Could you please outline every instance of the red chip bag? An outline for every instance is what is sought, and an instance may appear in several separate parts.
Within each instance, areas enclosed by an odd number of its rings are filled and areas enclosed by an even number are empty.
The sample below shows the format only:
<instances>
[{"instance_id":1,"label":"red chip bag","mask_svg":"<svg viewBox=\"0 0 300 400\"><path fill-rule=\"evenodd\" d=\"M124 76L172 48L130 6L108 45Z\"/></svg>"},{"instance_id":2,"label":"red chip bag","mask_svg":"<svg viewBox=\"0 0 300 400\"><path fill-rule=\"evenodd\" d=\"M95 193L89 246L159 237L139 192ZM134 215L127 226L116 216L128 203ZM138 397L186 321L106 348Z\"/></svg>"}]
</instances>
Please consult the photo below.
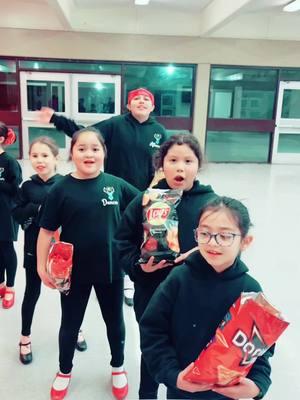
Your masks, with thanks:
<instances>
[{"instance_id":1,"label":"red chip bag","mask_svg":"<svg viewBox=\"0 0 300 400\"><path fill-rule=\"evenodd\" d=\"M166 190L148 188L145 192L142 200L143 210L143 221L144 239L141 248L141 258L139 259L139 263L147 263L150 257L154 255L154 262L157 263L163 259L172 262L178 255L180 251L178 239L178 218L176 208L181 198L182 192L183 191L166 189Z\"/></svg>"},{"instance_id":2,"label":"red chip bag","mask_svg":"<svg viewBox=\"0 0 300 400\"><path fill-rule=\"evenodd\" d=\"M242 293L240 297L232 306L218 327L214 337L200 354L195 362L193 370L185 375L184 379L191 382L224 386L229 385L233 385L239 382L241 378L246 376L257 358L262 355L273 345L290 323L284 321L279 312L267 301L262 292L257 293L251 292L249 293Z\"/></svg>"},{"instance_id":3,"label":"red chip bag","mask_svg":"<svg viewBox=\"0 0 300 400\"><path fill-rule=\"evenodd\" d=\"M69 243L65 242L58 241L53 244L50 249L47 262L47 273L51 276L55 283L56 288L61 292L65 294L69 293L71 282L72 263L73 251L73 245Z\"/></svg>"}]
</instances>

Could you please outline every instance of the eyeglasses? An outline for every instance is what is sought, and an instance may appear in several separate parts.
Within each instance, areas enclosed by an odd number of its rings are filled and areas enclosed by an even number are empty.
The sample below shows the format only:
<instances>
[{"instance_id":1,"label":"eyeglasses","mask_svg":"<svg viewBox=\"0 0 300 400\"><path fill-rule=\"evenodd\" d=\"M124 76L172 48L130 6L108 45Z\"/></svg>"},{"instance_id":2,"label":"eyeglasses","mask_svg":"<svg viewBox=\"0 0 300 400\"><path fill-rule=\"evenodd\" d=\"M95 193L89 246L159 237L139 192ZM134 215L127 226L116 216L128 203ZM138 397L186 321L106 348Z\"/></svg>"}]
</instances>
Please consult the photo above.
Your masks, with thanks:
<instances>
[{"instance_id":1,"label":"eyeglasses","mask_svg":"<svg viewBox=\"0 0 300 400\"><path fill-rule=\"evenodd\" d=\"M194 236L197 243L203 244L207 244L212 240L210 239L214 238L217 244L223 247L228 247L232 245L236 236L242 236L239 234L232 233L230 232L213 234L207 231L201 230L198 228L194 230Z\"/></svg>"}]
</instances>

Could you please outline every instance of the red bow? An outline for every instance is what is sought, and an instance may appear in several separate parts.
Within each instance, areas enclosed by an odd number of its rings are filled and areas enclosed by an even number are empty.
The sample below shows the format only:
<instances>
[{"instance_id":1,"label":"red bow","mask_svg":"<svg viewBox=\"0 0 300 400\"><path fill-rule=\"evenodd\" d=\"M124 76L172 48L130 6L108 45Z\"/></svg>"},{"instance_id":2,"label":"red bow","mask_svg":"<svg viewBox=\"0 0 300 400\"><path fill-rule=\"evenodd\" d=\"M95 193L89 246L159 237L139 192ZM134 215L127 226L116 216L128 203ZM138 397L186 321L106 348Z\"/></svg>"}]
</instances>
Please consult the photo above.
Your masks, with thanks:
<instances>
[{"instance_id":1,"label":"red bow","mask_svg":"<svg viewBox=\"0 0 300 400\"><path fill-rule=\"evenodd\" d=\"M10 128L8 128L7 136L3 144L6 145L10 145L16 142L16 135L14 131Z\"/></svg>"}]
</instances>

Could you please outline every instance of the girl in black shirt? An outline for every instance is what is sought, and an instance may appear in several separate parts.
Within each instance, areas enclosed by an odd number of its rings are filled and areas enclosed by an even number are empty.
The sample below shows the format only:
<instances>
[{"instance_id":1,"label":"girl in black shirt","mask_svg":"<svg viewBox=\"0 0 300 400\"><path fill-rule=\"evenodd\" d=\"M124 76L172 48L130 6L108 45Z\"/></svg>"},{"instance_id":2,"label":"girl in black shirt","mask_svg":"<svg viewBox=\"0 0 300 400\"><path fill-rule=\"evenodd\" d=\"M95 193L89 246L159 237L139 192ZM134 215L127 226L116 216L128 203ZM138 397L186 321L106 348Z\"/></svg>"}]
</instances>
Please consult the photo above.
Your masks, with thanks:
<instances>
[{"instance_id":1,"label":"girl in black shirt","mask_svg":"<svg viewBox=\"0 0 300 400\"><path fill-rule=\"evenodd\" d=\"M71 156L76 168L74 172L66 176L54 186L47 197L42 214L40 224L41 228L37 244L38 272L45 285L54 288L53 282L46 271L46 263L52 235L54 231L61 227L61 240L73 244L74 248L71 290L67 296L61 294L62 317L59 335L59 358L60 370L56 376L51 389L51 400L63 399L67 392L71 376L72 364L77 335L83 319L91 290L94 287L105 324L107 328L107 335L111 351L112 381L112 393L118 400L126 397L128 390L127 377L123 366L125 333L122 304L123 296L123 275L117 258L112 246L113 238L123 210L139 191L123 180L103 172L103 166L106 149L103 140L98 131L92 128L85 128L73 135L71 143Z\"/></svg>"},{"instance_id":2,"label":"girl in black shirt","mask_svg":"<svg viewBox=\"0 0 300 400\"><path fill-rule=\"evenodd\" d=\"M14 248L13 241L17 241L18 225L14 220L11 213L18 187L22 180L22 173L19 163L4 150L4 146L14 143L16 137L13 131L7 127L4 123L0 122L0 219L1 223L0 236L0 299L3 298L2 305L6 309L11 308L14 304L15 297L14 284L17 266L17 257ZM6 282L5 279L5 272L6 274Z\"/></svg>"}]
</instances>

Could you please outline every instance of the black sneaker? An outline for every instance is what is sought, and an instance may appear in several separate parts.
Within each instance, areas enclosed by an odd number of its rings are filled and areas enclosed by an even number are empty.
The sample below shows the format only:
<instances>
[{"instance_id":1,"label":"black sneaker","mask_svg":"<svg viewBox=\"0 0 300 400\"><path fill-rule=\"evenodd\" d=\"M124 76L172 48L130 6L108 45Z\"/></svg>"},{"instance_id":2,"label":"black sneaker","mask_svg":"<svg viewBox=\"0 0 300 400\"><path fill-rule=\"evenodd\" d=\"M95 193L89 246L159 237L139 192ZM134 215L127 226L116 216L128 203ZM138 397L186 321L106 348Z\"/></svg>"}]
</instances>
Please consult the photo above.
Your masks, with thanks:
<instances>
[{"instance_id":1,"label":"black sneaker","mask_svg":"<svg viewBox=\"0 0 300 400\"><path fill-rule=\"evenodd\" d=\"M77 342L75 348L79 351L83 352L87 350L87 343L83 335L82 330L79 330Z\"/></svg>"}]
</instances>

